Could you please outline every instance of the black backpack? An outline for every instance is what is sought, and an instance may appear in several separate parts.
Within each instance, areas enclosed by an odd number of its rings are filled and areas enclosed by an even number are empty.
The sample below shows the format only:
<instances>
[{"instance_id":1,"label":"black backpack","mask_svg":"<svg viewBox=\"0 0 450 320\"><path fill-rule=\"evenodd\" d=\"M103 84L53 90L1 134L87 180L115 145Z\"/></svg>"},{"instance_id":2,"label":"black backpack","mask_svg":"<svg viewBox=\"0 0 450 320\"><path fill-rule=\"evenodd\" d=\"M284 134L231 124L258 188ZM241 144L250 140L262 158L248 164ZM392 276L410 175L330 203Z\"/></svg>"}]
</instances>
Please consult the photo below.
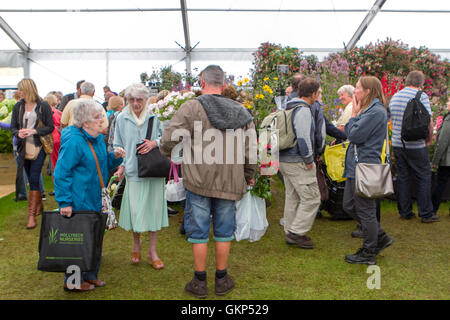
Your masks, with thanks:
<instances>
[{"instance_id":1,"label":"black backpack","mask_svg":"<svg viewBox=\"0 0 450 320\"><path fill-rule=\"evenodd\" d=\"M420 98L423 92L419 90L414 98L409 101L404 112L402 124L401 135L401 139L404 146L405 145L404 141L416 141L422 139L426 139L429 137L430 115L420 100Z\"/></svg>"}]
</instances>

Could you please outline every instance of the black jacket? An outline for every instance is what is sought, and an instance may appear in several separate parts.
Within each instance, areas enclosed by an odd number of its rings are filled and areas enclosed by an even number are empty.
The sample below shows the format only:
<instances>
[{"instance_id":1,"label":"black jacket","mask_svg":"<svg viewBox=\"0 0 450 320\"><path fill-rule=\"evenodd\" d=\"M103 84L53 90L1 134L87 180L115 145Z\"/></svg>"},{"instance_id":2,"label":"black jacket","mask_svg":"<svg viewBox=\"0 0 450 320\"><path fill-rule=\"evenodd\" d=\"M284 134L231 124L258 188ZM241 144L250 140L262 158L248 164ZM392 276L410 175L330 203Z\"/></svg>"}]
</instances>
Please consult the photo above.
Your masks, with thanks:
<instances>
[{"instance_id":1,"label":"black jacket","mask_svg":"<svg viewBox=\"0 0 450 320\"><path fill-rule=\"evenodd\" d=\"M25 110L25 102L23 99L16 103L16 104L13 108L11 123L11 128L10 128L12 135L16 137L17 145L17 163L16 186L16 190L20 190L21 186L18 184L23 183L23 170L25 158L25 140L18 137L19 130L23 128L23 121L22 121ZM33 136L34 138L35 145L40 146L42 145L38 136L44 136L53 132L54 128L52 111L48 103L42 100L38 100L36 109L37 115L35 128L38 134ZM43 127L36 128L40 119L43 123Z\"/></svg>"},{"instance_id":2,"label":"black jacket","mask_svg":"<svg viewBox=\"0 0 450 320\"><path fill-rule=\"evenodd\" d=\"M37 135L34 135L34 141L36 146L41 146L39 136L44 136L52 133L54 129L53 118L52 112L51 108L46 101L38 100L36 110L37 116L36 123L34 127L37 131ZM23 121L22 121L25 110L25 102L22 98L13 108L11 122L11 131L12 135L16 137L17 141L18 151L20 150L20 145L24 144L25 139L19 138L18 134L19 130L23 128ZM40 119L43 125L42 127L37 128Z\"/></svg>"}]
</instances>

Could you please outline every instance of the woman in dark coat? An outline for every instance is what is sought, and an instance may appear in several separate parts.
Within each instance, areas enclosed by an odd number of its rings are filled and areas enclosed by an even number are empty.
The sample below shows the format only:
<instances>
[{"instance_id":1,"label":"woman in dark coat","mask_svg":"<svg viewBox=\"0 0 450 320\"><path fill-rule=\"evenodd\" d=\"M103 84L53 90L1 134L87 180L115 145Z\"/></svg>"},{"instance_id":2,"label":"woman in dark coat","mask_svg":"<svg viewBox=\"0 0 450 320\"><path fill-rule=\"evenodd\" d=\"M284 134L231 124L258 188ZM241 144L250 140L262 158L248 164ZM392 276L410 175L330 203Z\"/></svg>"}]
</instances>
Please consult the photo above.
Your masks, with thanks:
<instances>
[{"instance_id":1,"label":"woman in dark coat","mask_svg":"<svg viewBox=\"0 0 450 320\"><path fill-rule=\"evenodd\" d=\"M27 229L32 229L36 227L36 216L40 214L43 210L43 206L39 182L40 175L46 154L39 138L52 133L54 128L51 107L39 97L38 91L35 82L31 79L25 78L18 83L18 92L21 99L13 108L11 123L11 130L12 134L17 140L18 164L17 169L16 184L20 182L20 178L23 174L23 169L25 169L29 180L30 188L28 200L28 220ZM30 147L28 154L26 150L27 143Z\"/></svg>"}]
</instances>

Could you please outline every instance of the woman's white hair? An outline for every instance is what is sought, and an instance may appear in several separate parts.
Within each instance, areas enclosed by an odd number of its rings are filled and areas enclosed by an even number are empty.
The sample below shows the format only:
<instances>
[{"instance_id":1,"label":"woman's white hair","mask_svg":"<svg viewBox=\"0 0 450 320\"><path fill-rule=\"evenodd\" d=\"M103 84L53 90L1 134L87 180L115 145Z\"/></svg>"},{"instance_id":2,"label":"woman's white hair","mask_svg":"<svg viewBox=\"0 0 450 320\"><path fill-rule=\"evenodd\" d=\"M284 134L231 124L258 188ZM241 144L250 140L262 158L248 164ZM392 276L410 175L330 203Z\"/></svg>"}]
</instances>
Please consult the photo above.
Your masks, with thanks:
<instances>
[{"instance_id":1,"label":"woman's white hair","mask_svg":"<svg viewBox=\"0 0 450 320\"><path fill-rule=\"evenodd\" d=\"M140 83L134 83L126 88L125 91L125 97L128 99L132 97L135 98L141 98L145 99L148 98L150 93L148 89L144 84Z\"/></svg>"},{"instance_id":2,"label":"woman's white hair","mask_svg":"<svg viewBox=\"0 0 450 320\"><path fill-rule=\"evenodd\" d=\"M353 97L353 93L355 88L351 85L343 85L343 86L339 88L337 92L338 94L346 92L349 97Z\"/></svg>"},{"instance_id":3,"label":"woman's white hair","mask_svg":"<svg viewBox=\"0 0 450 320\"><path fill-rule=\"evenodd\" d=\"M98 114L102 114L103 110L104 110L102 106L98 103L91 99L79 99L79 101L73 108L73 125L78 128L81 128L83 124L94 120L94 116Z\"/></svg>"}]
</instances>

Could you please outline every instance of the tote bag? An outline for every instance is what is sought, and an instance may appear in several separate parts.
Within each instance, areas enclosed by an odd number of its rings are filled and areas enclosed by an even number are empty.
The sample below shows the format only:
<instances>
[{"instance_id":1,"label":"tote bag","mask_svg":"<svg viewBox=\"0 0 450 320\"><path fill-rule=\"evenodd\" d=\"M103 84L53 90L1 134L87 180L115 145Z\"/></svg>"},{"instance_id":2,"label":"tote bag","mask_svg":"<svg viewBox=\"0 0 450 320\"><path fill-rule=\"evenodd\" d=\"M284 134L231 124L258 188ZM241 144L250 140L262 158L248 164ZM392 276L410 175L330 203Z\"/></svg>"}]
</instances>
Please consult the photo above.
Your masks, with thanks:
<instances>
[{"instance_id":1,"label":"tote bag","mask_svg":"<svg viewBox=\"0 0 450 320\"><path fill-rule=\"evenodd\" d=\"M386 162L378 164L368 163L360 163L358 160L356 144L354 147L354 153L356 166L355 169L355 192L359 197L371 199L382 198L394 194L394 190L392 177L390 163L390 157L388 129L386 125Z\"/></svg>"},{"instance_id":2,"label":"tote bag","mask_svg":"<svg viewBox=\"0 0 450 320\"><path fill-rule=\"evenodd\" d=\"M39 242L39 253L38 270L50 272L66 272L67 268L72 265L76 265L84 272L95 270L98 262L97 259L99 250L101 250L107 216L102 214L90 211L74 211L69 219L56 211L51 212L43 212L42 219Z\"/></svg>"}]
</instances>

